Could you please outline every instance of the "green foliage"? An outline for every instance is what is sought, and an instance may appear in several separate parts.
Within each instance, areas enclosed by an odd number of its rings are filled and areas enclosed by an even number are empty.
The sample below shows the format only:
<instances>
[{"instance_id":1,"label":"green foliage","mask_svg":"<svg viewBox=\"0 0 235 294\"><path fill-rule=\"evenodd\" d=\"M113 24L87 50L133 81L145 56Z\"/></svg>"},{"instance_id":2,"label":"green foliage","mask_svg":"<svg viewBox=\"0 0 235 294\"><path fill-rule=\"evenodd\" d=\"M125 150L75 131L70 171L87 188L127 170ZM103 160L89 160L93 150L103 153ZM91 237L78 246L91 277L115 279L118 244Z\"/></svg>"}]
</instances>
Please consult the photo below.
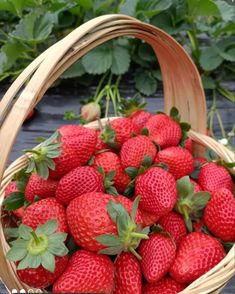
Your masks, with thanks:
<instances>
[{"instance_id":1,"label":"green foliage","mask_svg":"<svg viewBox=\"0 0 235 294\"><path fill-rule=\"evenodd\" d=\"M220 89L220 93L232 101L231 94L220 87L220 79L234 79L235 46L234 37L235 31L234 12L231 6L226 1L218 0L154 0L150 1L146 0L74 0L70 1L62 0L1 0L0 5L0 80L17 76L34 58L51 45L65 36L79 25L97 16L109 13L121 13L132 16L163 29L179 41L191 55L201 74L204 87L208 89ZM63 74L61 78L74 78L79 77L79 83L86 85L92 81L92 75L103 74L108 71L115 75L122 75L129 71L130 67L134 70L135 88L144 95L152 95L157 89L157 80L161 80L159 67L154 53L150 46L138 40L132 39L119 38L101 45L95 48L72 66Z\"/></svg>"}]
</instances>

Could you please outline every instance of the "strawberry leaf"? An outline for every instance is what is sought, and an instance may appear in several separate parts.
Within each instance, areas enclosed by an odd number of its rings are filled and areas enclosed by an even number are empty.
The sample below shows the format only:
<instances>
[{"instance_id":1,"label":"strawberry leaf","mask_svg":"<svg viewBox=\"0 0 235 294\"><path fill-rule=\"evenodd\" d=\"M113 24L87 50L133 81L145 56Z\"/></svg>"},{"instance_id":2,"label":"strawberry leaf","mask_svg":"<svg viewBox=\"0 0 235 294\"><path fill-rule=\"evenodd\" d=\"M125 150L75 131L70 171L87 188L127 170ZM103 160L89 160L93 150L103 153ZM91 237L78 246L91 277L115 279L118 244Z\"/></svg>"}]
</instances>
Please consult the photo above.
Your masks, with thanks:
<instances>
[{"instance_id":1,"label":"strawberry leaf","mask_svg":"<svg viewBox=\"0 0 235 294\"><path fill-rule=\"evenodd\" d=\"M25 197L23 193L21 192L12 192L3 202L3 204L6 210L11 211L15 210L23 206L25 201Z\"/></svg>"},{"instance_id":2,"label":"strawberry leaf","mask_svg":"<svg viewBox=\"0 0 235 294\"><path fill-rule=\"evenodd\" d=\"M112 255L117 255L121 253L123 249L122 245L116 245L118 246L107 247L109 248L102 249L97 253L101 254Z\"/></svg>"},{"instance_id":3,"label":"strawberry leaf","mask_svg":"<svg viewBox=\"0 0 235 294\"><path fill-rule=\"evenodd\" d=\"M18 238L19 234L19 232L18 228L4 228L4 233L7 237L12 238Z\"/></svg>"},{"instance_id":4,"label":"strawberry leaf","mask_svg":"<svg viewBox=\"0 0 235 294\"><path fill-rule=\"evenodd\" d=\"M138 174L138 169L134 167L129 167L125 169L126 174L132 179L136 178L136 177Z\"/></svg>"},{"instance_id":5,"label":"strawberry leaf","mask_svg":"<svg viewBox=\"0 0 235 294\"><path fill-rule=\"evenodd\" d=\"M118 236L117 235L109 234L104 234L106 235L97 236L95 239L103 245L106 246L120 246L121 244Z\"/></svg>"},{"instance_id":6,"label":"strawberry leaf","mask_svg":"<svg viewBox=\"0 0 235 294\"><path fill-rule=\"evenodd\" d=\"M131 217L133 222L135 222L136 217L137 213L138 206L141 198L140 196L137 196L134 201L132 206Z\"/></svg>"},{"instance_id":7,"label":"strawberry leaf","mask_svg":"<svg viewBox=\"0 0 235 294\"><path fill-rule=\"evenodd\" d=\"M149 136L149 131L147 127L144 127L141 132L141 135Z\"/></svg>"},{"instance_id":8,"label":"strawberry leaf","mask_svg":"<svg viewBox=\"0 0 235 294\"><path fill-rule=\"evenodd\" d=\"M176 107L172 107L170 111L170 117L174 120L179 123L180 121L180 115L178 109Z\"/></svg>"},{"instance_id":9,"label":"strawberry leaf","mask_svg":"<svg viewBox=\"0 0 235 294\"><path fill-rule=\"evenodd\" d=\"M53 254L47 251L45 251L41 256L42 262L41 262L43 267L49 271L52 272L54 272L55 268L55 258Z\"/></svg>"}]
</instances>

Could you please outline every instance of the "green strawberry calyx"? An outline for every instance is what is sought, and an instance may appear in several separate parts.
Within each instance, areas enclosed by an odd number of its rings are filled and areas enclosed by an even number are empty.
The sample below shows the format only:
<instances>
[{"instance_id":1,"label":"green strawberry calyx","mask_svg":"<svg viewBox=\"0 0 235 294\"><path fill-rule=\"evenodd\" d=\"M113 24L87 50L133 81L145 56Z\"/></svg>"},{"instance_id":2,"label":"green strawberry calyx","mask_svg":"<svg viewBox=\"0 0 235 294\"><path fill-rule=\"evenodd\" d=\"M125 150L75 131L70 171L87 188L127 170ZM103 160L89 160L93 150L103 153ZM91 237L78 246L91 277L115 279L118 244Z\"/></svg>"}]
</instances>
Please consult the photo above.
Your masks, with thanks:
<instances>
[{"instance_id":1,"label":"green strawberry calyx","mask_svg":"<svg viewBox=\"0 0 235 294\"><path fill-rule=\"evenodd\" d=\"M103 245L108 247L97 252L101 254L115 255L119 254L123 251L130 252L140 260L141 256L135 250L139 245L142 239L148 239L149 227L142 228L141 224L135 222L138 206L140 199L139 195L133 203L131 214L129 215L125 207L119 202L116 203L112 200L110 200L107 206L108 213L113 221L117 226L118 235L111 234L107 234L95 237L95 239Z\"/></svg>"},{"instance_id":2,"label":"green strawberry calyx","mask_svg":"<svg viewBox=\"0 0 235 294\"><path fill-rule=\"evenodd\" d=\"M25 207L27 207L29 204L30 203L26 201L25 196L25 189L29 179L30 175L26 173L26 171L27 170L23 169L14 175L13 181L17 181L17 186L16 184L17 191L13 192L11 192L9 196L4 199L3 204L5 209L9 211L12 211L24 206Z\"/></svg>"},{"instance_id":3,"label":"green strawberry calyx","mask_svg":"<svg viewBox=\"0 0 235 294\"><path fill-rule=\"evenodd\" d=\"M177 181L177 192L178 198L175 206L175 210L183 216L187 228L191 233L193 229L192 226L192 220L197 220L201 218L203 214L203 211L205 207L210 199L210 193L205 191L194 193L194 185L190 180L188 176L185 176L178 180Z\"/></svg>"},{"instance_id":4,"label":"green strawberry calyx","mask_svg":"<svg viewBox=\"0 0 235 294\"><path fill-rule=\"evenodd\" d=\"M46 270L51 272L55 272L55 256L64 256L68 253L68 249L64 243L67 237L67 233L57 232L56 231L58 225L56 220L52 219L43 225L40 224L35 231L30 227L26 225L21 224L18 229L18 238L10 243L12 247L7 253L6 256L10 261L18 262L17 269L22 270L27 268L31 268L35 269L42 265Z\"/></svg>"},{"instance_id":5,"label":"green strawberry calyx","mask_svg":"<svg viewBox=\"0 0 235 294\"><path fill-rule=\"evenodd\" d=\"M144 173L148 168L152 166L152 161L153 161L150 155L146 155L143 160L140 167L139 168L133 167L127 167L125 170L126 174L132 179L131 181L126 188L123 194L123 195L128 196L132 196L135 187L135 183L137 176Z\"/></svg>"},{"instance_id":6,"label":"green strawberry calyx","mask_svg":"<svg viewBox=\"0 0 235 294\"><path fill-rule=\"evenodd\" d=\"M29 149L23 150L27 157L28 157L29 163L26 170L26 173L30 173L35 172L40 176L41 176L45 179L47 179L49 175L49 169L54 170L55 168L55 164L53 160L55 158L59 156L61 152L61 141L60 143L61 136L60 134L57 130L53 135L43 142L40 145L33 149ZM29 157L28 154L32 154Z\"/></svg>"},{"instance_id":7,"label":"green strawberry calyx","mask_svg":"<svg viewBox=\"0 0 235 294\"><path fill-rule=\"evenodd\" d=\"M172 107L170 111L170 117L179 124L180 127L182 132L182 136L180 142L180 146L184 147L185 146L185 142L188 137L187 133L191 128L190 124L189 124L185 122L181 122L181 117L177 108L176 107Z\"/></svg>"},{"instance_id":8,"label":"green strawberry calyx","mask_svg":"<svg viewBox=\"0 0 235 294\"><path fill-rule=\"evenodd\" d=\"M120 143L119 145L116 141L116 134L115 130L111 127L109 120L105 126L104 128L101 123L100 121L99 123L101 132L99 136L100 139L110 148L116 151L118 151L120 148Z\"/></svg>"},{"instance_id":9,"label":"green strawberry calyx","mask_svg":"<svg viewBox=\"0 0 235 294\"><path fill-rule=\"evenodd\" d=\"M110 173L105 174L104 170L100 165L99 167L98 165L97 170L103 177L104 181L104 185L106 193L110 194L114 196L118 196L118 193L116 189L113 185L114 183L113 179L115 175L115 171L114 170L109 172Z\"/></svg>"},{"instance_id":10,"label":"green strawberry calyx","mask_svg":"<svg viewBox=\"0 0 235 294\"><path fill-rule=\"evenodd\" d=\"M138 93L133 97L128 99L124 99L122 98L119 104L120 105L118 111L125 116L129 117L130 116L135 113L139 111L144 111L145 109L146 104L143 99Z\"/></svg>"}]
</instances>

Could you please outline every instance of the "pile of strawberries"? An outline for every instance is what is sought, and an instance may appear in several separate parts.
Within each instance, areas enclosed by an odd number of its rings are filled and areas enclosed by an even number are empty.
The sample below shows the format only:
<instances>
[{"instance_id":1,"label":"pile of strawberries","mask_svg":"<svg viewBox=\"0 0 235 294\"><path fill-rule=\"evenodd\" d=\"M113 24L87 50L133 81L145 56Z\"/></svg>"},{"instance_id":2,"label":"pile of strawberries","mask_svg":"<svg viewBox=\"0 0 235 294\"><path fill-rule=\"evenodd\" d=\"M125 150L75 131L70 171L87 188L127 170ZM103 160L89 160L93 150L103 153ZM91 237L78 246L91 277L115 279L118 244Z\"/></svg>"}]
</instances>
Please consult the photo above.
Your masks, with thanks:
<instances>
[{"instance_id":1,"label":"pile of strawberries","mask_svg":"<svg viewBox=\"0 0 235 294\"><path fill-rule=\"evenodd\" d=\"M225 248L231 246L235 240L235 199L233 195L233 179L221 160L209 162L206 158L194 158L192 154L192 141L187 137L188 125L180 122L179 115L176 109L172 109L171 116L161 113L153 114L133 106L127 117L116 118L98 131L78 125L65 125L60 127L55 134L33 150L25 150L30 162L26 168L16 174L14 180L6 187L5 210L13 211L12 218L17 226L5 229L11 248L7 254L7 258L16 263L19 279L31 287L46 288L55 293L67 292L129 294L178 293L221 261L226 255Z\"/></svg>"}]
</instances>

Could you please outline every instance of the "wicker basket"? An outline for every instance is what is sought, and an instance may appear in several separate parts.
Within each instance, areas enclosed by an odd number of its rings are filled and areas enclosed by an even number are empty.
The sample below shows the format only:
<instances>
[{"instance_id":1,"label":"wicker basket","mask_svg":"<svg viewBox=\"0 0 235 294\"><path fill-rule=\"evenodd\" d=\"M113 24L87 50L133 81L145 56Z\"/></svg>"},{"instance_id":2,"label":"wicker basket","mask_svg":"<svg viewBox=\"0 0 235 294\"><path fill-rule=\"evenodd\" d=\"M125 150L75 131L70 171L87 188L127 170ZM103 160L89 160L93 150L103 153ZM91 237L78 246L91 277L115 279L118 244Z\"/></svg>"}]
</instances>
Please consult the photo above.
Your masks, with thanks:
<instances>
[{"instance_id":1,"label":"wicker basket","mask_svg":"<svg viewBox=\"0 0 235 294\"><path fill-rule=\"evenodd\" d=\"M206 106L204 94L199 74L191 59L180 45L171 37L160 29L127 16L121 15L106 15L94 19L80 26L63 39L44 52L29 65L12 84L0 103L0 120L1 124L0 133L0 177L1 181L0 198L0 208L4 197L4 190L14 174L27 165L27 158L23 156L17 159L6 169L8 157L19 130L28 112L39 102L46 91L59 76L73 63L93 48L111 39L121 36L132 36L143 40L151 45L158 59L162 71L164 90L165 112L169 113L170 108L174 105L179 109L183 120L191 124L193 130L188 134L194 140L194 152L199 155L206 146L212 148L220 157L229 162L234 161L234 154L223 146L205 135L206 125ZM207 293L217 293L235 273L235 247L233 247L225 258L214 268L187 287L182 293L198 294ZM3 226L1 222L0 227L0 276L10 292L13 288L18 290L23 289L30 289L18 279L14 264L5 259L5 255L9 248L3 233ZM86 125L90 128L98 128L97 121ZM17 95L18 99L13 101Z\"/></svg>"}]
</instances>

